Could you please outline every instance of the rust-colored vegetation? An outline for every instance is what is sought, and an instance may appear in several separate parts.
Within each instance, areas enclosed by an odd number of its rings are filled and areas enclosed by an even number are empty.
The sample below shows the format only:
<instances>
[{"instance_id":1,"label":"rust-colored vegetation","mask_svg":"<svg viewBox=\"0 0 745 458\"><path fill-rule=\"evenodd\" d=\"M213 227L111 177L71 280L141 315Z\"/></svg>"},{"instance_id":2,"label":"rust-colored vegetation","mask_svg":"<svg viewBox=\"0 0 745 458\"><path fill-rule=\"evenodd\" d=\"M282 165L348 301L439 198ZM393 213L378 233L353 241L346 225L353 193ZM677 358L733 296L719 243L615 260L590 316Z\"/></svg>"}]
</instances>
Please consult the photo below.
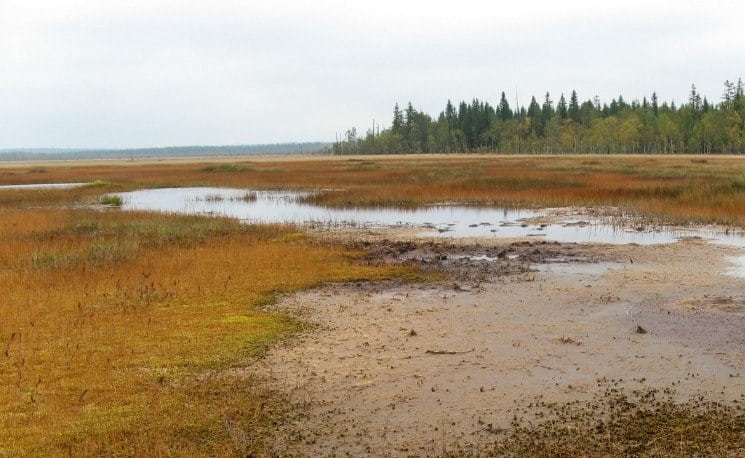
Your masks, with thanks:
<instances>
[{"instance_id":1,"label":"rust-colored vegetation","mask_svg":"<svg viewBox=\"0 0 745 458\"><path fill-rule=\"evenodd\" d=\"M682 222L693 221L745 225L745 159L732 156L484 156L373 156L233 161L193 163L171 161L144 165L126 162L107 166L97 164L75 167L52 164L32 169L0 169L0 184L58 181L99 181L101 191L156 186L217 185L256 188L300 188L335 189L312 198L317 202L329 205L411 205L448 201L517 206L524 205L613 205L642 215ZM79 194L90 194L91 189L74 191Z\"/></svg>"},{"instance_id":2,"label":"rust-colored vegetation","mask_svg":"<svg viewBox=\"0 0 745 458\"><path fill-rule=\"evenodd\" d=\"M678 221L710 221L745 226L745 161L734 157L623 157L406 156L396 157L328 158L270 160L139 163L53 163L29 166L6 164L0 168L0 184L63 182L90 182L94 184L70 190L0 191L0 358L0 455L39 454L139 454L242 455L265 452L264 441L278 419L274 405L281 402L281 393L270 394L240 372L226 369L246 364L267 346L300 327L293 319L261 311L276 294L311 287L323 282L416 275L401 268L361 266L344 247L319 243L290 227L246 226L231 220L121 212L117 209L91 209L109 192L147 187L210 185L261 188L335 189L313 198L328 205L414 205L441 201L507 205L615 205L639 214Z\"/></svg>"},{"instance_id":3,"label":"rust-colored vegetation","mask_svg":"<svg viewBox=\"0 0 745 458\"><path fill-rule=\"evenodd\" d=\"M238 455L261 453L282 397L256 385L249 376L227 369L244 365L271 344L300 326L290 318L262 311L261 306L271 301L276 294L311 287L322 282L416 275L410 270L387 267L367 267L353 261L359 254L309 239L290 227L250 226L226 219L173 216L78 208L79 204L100 199L100 193L120 186L107 184L65 191L0 191L0 316L0 455L149 455L153 454ZM142 171L128 168L119 177L138 176Z\"/></svg>"}]
</instances>

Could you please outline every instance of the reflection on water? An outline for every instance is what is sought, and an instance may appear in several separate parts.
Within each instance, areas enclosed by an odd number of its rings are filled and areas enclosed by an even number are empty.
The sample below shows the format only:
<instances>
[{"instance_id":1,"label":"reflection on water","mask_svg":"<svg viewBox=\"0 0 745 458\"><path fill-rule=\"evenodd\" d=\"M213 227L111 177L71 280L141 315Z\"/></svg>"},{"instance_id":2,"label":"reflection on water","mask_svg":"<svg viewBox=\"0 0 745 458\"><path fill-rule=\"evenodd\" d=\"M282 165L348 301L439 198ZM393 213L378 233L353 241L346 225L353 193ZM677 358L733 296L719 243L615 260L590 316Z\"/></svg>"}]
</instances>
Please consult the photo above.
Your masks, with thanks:
<instances>
[{"instance_id":1,"label":"reflection on water","mask_svg":"<svg viewBox=\"0 0 745 458\"><path fill-rule=\"evenodd\" d=\"M704 234L699 231L650 231L621 228L595 221L568 221L562 224L528 224L525 220L546 215L540 211L452 205L434 205L413 209L391 208L360 208L338 209L309 204L300 200L310 193L291 191L251 191L236 189L202 187L198 188L176 188L143 190L119 194L123 201L122 209L143 210L188 214L205 214L231 217L254 223L310 223L333 226L382 227L409 227L421 230L421 235L437 237L490 237L511 238L532 237L563 242L662 244L674 242L685 236L711 236L724 243L730 242L714 234ZM745 239L736 235L736 242L745 245Z\"/></svg>"},{"instance_id":2,"label":"reflection on water","mask_svg":"<svg viewBox=\"0 0 745 458\"><path fill-rule=\"evenodd\" d=\"M45 183L43 184L32 184L10 185L4 185L0 186L0 190L17 190L50 189L66 189L70 188L81 187L86 185L89 183Z\"/></svg>"}]
</instances>

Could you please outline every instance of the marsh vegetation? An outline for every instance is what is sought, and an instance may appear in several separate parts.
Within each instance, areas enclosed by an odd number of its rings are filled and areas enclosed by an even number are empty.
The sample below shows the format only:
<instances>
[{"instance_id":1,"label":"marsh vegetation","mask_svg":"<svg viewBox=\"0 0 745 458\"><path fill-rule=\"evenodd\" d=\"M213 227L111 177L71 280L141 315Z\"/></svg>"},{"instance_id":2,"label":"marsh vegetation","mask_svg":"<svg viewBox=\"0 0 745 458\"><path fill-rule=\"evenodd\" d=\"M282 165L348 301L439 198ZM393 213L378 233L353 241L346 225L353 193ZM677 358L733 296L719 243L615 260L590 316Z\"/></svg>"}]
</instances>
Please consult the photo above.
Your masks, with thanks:
<instances>
[{"instance_id":1,"label":"marsh vegetation","mask_svg":"<svg viewBox=\"0 0 745 458\"><path fill-rule=\"evenodd\" d=\"M223 163L89 164L2 165L0 184L61 183L91 183L68 189L12 189L0 191L0 278L4 287L0 331L0 455L121 455L144 454L240 455L268 453L268 442L283 419L286 393L254 382L255 373L245 370L269 348L303 328L304 323L291 316L263 309L279 296L326 283L386 279L423 280L419 267L410 264L369 262L364 246L322 241L292 225L249 225L223 218L118 211L99 204L118 205L102 196L117 192L156 187L225 186L247 189L336 189L310 196L313 203L331 206L415 206L426 203L455 202L508 206L609 206L659 221L712 222L741 227L745 224L745 164L737 157L460 156L406 157L356 159L258 160ZM692 418L724 418L719 409L698 411ZM513 450L521 451L528 436L516 435ZM672 434L680 423L659 423ZM244 192L237 198L253 201L257 194ZM582 450L584 436L578 435L575 450ZM722 429L729 441L741 439ZM706 421L695 426L708 429Z\"/></svg>"},{"instance_id":2,"label":"marsh vegetation","mask_svg":"<svg viewBox=\"0 0 745 458\"><path fill-rule=\"evenodd\" d=\"M243 225L234 220L81 209L59 209L59 205L79 204L117 186L113 185L91 193L87 190L17 192L0 196L0 276L3 286L0 368L1 429L0 455L120 455L169 453L239 455L262 450L263 436L256 431L271 429L273 397L269 397L244 376L205 377L210 371L243 365L267 346L302 326L289 317L263 312L260 307L278 295L326 282L413 275L410 269L365 267L353 263L357 253L338 246L318 243L289 227ZM52 207L39 209L39 203Z\"/></svg>"}]
</instances>

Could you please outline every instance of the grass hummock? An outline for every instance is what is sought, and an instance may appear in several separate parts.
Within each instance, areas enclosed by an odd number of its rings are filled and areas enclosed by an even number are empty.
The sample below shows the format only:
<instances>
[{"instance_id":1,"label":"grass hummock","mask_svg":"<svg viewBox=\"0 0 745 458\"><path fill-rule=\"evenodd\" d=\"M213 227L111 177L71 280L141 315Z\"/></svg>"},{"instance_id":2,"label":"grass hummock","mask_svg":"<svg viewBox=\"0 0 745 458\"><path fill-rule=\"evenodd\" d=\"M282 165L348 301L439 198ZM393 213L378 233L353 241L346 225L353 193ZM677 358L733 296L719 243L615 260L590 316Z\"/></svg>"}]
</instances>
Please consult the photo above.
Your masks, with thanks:
<instances>
[{"instance_id":1,"label":"grass hummock","mask_svg":"<svg viewBox=\"0 0 745 458\"><path fill-rule=\"evenodd\" d=\"M113 195L109 194L111 195L106 195L101 198L100 203L103 205L118 207L122 206L123 204L122 198L118 195Z\"/></svg>"}]
</instances>

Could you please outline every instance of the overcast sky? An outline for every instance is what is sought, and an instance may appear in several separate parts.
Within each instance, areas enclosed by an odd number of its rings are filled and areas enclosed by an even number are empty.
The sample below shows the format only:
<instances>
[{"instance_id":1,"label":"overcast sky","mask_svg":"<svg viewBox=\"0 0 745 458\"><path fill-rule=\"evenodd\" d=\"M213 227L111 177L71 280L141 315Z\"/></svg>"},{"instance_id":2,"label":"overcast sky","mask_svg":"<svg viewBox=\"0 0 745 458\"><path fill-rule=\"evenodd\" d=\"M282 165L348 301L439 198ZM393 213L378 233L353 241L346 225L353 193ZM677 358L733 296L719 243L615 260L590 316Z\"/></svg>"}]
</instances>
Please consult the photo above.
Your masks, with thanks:
<instances>
[{"instance_id":1,"label":"overcast sky","mask_svg":"<svg viewBox=\"0 0 745 458\"><path fill-rule=\"evenodd\" d=\"M181 145L270 143L289 141L333 140L335 134L355 125L362 132L375 120L389 126L393 103L408 103L436 115L447 101L477 98L496 103L502 90L526 106L532 94L541 101L548 90L554 99L576 88L582 101L597 95L606 102L622 93L628 101L657 91L661 100L684 101L692 83L711 100L719 102L724 80L745 77L745 1L572 0L556 1L354 1L332 0L294 1L182 1L0 0L0 148L31 147L135 147Z\"/></svg>"}]
</instances>

